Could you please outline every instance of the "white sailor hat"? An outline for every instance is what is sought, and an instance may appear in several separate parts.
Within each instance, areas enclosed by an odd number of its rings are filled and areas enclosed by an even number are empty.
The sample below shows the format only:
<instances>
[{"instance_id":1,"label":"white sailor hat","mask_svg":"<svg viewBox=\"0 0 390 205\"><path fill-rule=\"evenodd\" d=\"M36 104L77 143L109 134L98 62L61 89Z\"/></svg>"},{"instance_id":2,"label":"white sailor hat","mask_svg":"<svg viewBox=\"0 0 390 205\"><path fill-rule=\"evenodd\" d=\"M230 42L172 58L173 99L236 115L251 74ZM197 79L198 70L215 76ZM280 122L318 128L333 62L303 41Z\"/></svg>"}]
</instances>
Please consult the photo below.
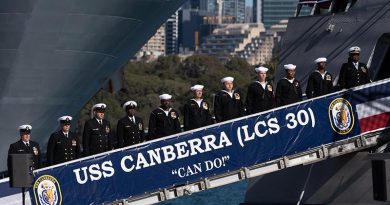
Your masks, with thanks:
<instances>
[{"instance_id":1,"label":"white sailor hat","mask_svg":"<svg viewBox=\"0 0 390 205\"><path fill-rule=\"evenodd\" d=\"M229 82L233 82L234 80L234 78L232 77L225 77L221 79L221 83Z\"/></svg>"},{"instance_id":2,"label":"white sailor hat","mask_svg":"<svg viewBox=\"0 0 390 205\"><path fill-rule=\"evenodd\" d=\"M321 58L318 58L313 62L317 64L318 63L323 62L327 62L327 58L323 57L319 57Z\"/></svg>"},{"instance_id":3,"label":"white sailor hat","mask_svg":"<svg viewBox=\"0 0 390 205\"><path fill-rule=\"evenodd\" d=\"M30 133L30 131L32 128L32 126L27 124L23 125L20 125L18 128L19 131L22 132L26 132Z\"/></svg>"},{"instance_id":4,"label":"white sailor hat","mask_svg":"<svg viewBox=\"0 0 390 205\"><path fill-rule=\"evenodd\" d=\"M261 67L256 67L255 69L256 73L261 72L267 72L269 69L265 67L259 66Z\"/></svg>"},{"instance_id":5,"label":"white sailor hat","mask_svg":"<svg viewBox=\"0 0 390 205\"><path fill-rule=\"evenodd\" d=\"M137 103L134 101L128 101L124 103L122 107L124 108L122 109L128 110L129 109L133 109L137 107Z\"/></svg>"},{"instance_id":6,"label":"white sailor hat","mask_svg":"<svg viewBox=\"0 0 390 205\"><path fill-rule=\"evenodd\" d=\"M352 46L354 47L349 48L349 53L355 53L359 54L361 50L360 47L356 46Z\"/></svg>"},{"instance_id":7,"label":"white sailor hat","mask_svg":"<svg viewBox=\"0 0 390 205\"><path fill-rule=\"evenodd\" d=\"M195 85L191 87L191 91L199 90L203 90L204 86L202 85L196 84L198 85Z\"/></svg>"},{"instance_id":8,"label":"white sailor hat","mask_svg":"<svg viewBox=\"0 0 390 205\"><path fill-rule=\"evenodd\" d=\"M296 65L292 64L286 64L285 66L284 64L284 69L287 70L295 70L296 69Z\"/></svg>"},{"instance_id":9,"label":"white sailor hat","mask_svg":"<svg viewBox=\"0 0 390 205\"><path fill-rule=\"evenodd\" d=\"M93 105L92 109L94 110L92 111L103 111L104 113L106 106L107 105L103 103L100 103Z\"/></svg>"},{"instance_id":10,"label":"white sailor hat","mask_svg":"<svg viewBox=\"0 0 390 205\"><path fill-rule=\"evenodd\" d=\"M59 117L57 120L58 122L63 123L70 124L72 119L72 117L70 116L61 116L63 117Z\"/></svg>"},{"instance_id":11,"label":"white sailor hat","mask_svg":"<svg viewBox=\"0 0 390 205\"><path fill-rule=\"evenodd\" d=\"M159 96L160 100L170 100L172 97L172 95L167 94L163 94Z\"/></svg>"}]
</instances>

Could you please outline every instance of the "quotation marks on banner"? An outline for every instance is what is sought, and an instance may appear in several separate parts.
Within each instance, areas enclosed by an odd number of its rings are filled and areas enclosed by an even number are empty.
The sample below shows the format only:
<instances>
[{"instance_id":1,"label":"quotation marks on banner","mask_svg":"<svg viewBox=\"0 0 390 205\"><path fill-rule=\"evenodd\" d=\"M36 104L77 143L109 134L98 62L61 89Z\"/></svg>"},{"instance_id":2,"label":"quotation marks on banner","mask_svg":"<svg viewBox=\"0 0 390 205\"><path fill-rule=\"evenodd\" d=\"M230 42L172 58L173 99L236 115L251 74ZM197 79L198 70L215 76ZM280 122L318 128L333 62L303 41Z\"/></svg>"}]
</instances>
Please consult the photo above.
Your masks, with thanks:
<instances>
[{"instance_id":1,"label":"quotation marks on banner","mask_svg":"<svg viewBox=\"0 0 390 205\"><path fill-rule=\"evenodd\" d=\"M182 167L175 169L171 170L172 175L176 175L180 177L181 178L194 175L201 173L205 171L206 172L211 170L220 168L226 166L225 162L229 160L230 156L227 155L220 158L216 158L213 160L208 160L206 161L186 166L187 167Z\"/></svg>"}]
</instances>

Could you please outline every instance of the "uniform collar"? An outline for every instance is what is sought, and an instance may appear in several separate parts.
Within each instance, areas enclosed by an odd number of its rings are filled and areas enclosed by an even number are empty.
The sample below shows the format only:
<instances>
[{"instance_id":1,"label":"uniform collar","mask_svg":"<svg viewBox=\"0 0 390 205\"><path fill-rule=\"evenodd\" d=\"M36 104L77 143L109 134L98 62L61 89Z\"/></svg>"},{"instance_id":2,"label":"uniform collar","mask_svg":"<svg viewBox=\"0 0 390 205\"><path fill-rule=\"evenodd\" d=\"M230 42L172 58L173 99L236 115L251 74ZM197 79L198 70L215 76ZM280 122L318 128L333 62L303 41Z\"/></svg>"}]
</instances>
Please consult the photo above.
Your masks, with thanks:
<instances>
[{"instance_id":1,"label":"uniform collar","mask_svg":"<svg viewBox=\"0 0 390 205\"><path fill-rule=\"evenodd\" d=\"M229 92L225 90L221 90L221 91L226 93L231 94L235 92L234 88L231 92Z\"/></svg>"},{"instance_id":2,"label":"uniform collar","mask_svg":"<svg viewBox=\"0 0 390 205\"><path fill-rule=\"evenodd\" d=\"M285 79L291 83L293 83L295 79L296 78L289 79L285 77L283 78Z\"/></svg>"},{"instance_id":3,"label":"uniform collar","mask_svg":"<svg viewBox=\"0 0 390 205\"><path fill-rule=\"evenodd\" d=\"M164 110L163 108L159 107L159 109L165 112L169 112L168 113L173 109L171 108L167 109L169 110Z\"/></svg>"}]
</instances>

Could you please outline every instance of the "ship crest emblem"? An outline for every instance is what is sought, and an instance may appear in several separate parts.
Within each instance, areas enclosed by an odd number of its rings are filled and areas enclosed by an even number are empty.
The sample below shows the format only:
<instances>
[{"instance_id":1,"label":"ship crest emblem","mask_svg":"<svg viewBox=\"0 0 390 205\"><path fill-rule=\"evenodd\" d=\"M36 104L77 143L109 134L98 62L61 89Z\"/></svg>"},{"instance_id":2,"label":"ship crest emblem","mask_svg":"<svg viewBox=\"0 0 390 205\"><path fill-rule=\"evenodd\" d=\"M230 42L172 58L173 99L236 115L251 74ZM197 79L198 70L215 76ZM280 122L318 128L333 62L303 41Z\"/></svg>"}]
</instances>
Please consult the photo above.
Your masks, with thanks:
<instances>
[{"instance_id":1,"label":"ship crest emblem","mask_svg":"<svg viewBox=\"0 0 390 205\"><path fill-rule=\"evenodd\" d=\"M234 96L236 100L240 100L240 94L238 93L234 93Z\"/></svg>"},{"instance_id":2,"label":"ship crest emblem","mask_svg":"<svg viewBox=\"0 0 390 205\"><path fill-rule=\"evenodd\" d=\"M329 110L329 116L331 125L333 129L336 133L344 135L344 134L348 134L352 129L354 125L354 116L352 112L352 107L350 103L346 99L342 98L336 98L330 103Z\"/></svg>"},{"instance_id":3,"label":"ship crest emblem","mask_svg":"<svg viewBox=\"0 0 390 205\"><path fill-rule=\"evenodd\" d=\"M59 184L57 180L53 177L49 175L44 175L40 177L35 181L33 189L36 203L38 205L61 205L62 203L62 196Z\"/></svg>"}]
</instances>

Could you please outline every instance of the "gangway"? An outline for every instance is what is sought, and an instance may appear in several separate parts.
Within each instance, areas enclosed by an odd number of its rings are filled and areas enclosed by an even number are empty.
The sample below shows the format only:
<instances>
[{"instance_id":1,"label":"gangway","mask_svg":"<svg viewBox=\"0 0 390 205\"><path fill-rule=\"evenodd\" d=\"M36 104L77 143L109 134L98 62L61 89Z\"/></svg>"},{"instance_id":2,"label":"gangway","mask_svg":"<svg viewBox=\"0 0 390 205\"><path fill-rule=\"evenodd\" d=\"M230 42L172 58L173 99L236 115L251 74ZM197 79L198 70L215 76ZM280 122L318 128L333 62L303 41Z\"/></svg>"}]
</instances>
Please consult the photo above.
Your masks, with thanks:
<instances>
[{"instance_id":1,"label":"gangway","mask_svg":"<svg viewBox=\"0 0 390 205\"><path fill-rule=\"evenodd\" d=\"M52 200L53 204L116 204L152 204L243 180L296 166L311 164L331 158L376 147L384 141L390 130L390 78L351 89L338 92L260 113L205 127L133 146L88 157L34 171L35 185L29 192L31 204L44 204L45 197ZM52 193L49 197L44 194Z\"/></svg>"}]
</instances>

